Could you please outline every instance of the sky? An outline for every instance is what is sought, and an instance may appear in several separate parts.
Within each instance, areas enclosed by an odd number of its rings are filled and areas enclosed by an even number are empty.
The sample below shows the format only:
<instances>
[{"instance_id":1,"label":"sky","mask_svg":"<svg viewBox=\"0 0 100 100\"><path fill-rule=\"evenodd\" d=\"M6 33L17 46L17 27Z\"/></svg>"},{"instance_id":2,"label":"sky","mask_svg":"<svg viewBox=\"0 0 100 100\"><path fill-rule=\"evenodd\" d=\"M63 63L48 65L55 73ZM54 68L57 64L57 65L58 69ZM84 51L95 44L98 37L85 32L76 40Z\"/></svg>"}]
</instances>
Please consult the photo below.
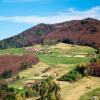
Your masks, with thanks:
<instances>
[{"instance_id":1,"label":"sky","mask_svg":"<svg viewBox=\"0 0 100 100\"><path fill-rule=\"evenodd\" d=\"M0 40L13 36L17 34L18 34L23 31L40 23L45 23L49 24L58 23L71 20L80 20L86 18L94 18L100 20L100 0L0 0Z\"/></svg>"}]
</instances>

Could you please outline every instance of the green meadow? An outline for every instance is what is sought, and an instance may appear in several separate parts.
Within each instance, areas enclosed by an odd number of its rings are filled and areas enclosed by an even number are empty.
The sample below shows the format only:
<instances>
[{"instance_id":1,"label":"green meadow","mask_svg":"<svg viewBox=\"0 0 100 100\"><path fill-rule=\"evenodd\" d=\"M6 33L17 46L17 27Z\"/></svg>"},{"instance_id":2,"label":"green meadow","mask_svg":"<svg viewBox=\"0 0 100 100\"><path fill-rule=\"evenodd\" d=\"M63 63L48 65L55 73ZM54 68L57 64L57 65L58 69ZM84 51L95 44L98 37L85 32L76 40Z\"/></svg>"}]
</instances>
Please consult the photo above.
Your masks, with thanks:
<instances>
[{"instance_id":1,"label":"green meadow","mask_svg":"<svg viewBox=\"0 0 100 100\"><path fill-rule=\"evenodd\" d=\"M24 48L11 48L9 49L4 49L0 50L0 55L24 55L26 52Z\"/></svg>"}]
</instances>

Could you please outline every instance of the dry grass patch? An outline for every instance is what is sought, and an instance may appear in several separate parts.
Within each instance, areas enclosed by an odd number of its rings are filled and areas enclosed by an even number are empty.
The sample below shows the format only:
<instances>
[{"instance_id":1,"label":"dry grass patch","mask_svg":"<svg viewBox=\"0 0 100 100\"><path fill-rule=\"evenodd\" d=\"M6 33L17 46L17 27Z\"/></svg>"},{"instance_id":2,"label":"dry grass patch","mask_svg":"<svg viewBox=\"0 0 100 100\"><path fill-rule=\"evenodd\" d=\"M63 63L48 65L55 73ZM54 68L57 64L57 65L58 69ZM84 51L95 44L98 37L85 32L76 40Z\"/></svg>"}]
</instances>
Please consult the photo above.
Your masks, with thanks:
<instances>
[{"instance_id":1,"label":"dry grass patch","mask_svg":"<svg viewBox=\"0 0 100 100\"><path fill-rule=\"evenodd\" d=\"M61 85L62 89L61 90L61 94L63 98L63 100L79 100L80 96L81 96L86 93L90 91L99 87L100 85L100 78L96 77L84 77L84 78L76 82L71 84L68 82L59 82Z\"/></svg>"},{"instance_id":2,"label":"dry grass patch","mask_svg":"<svg viewBox=\"0 0 100 100\"><path fill-rule=\"evenodd\" d=\"M50 47L52 49L58 48L56 49L69 49L73 46L72 45L63 43L59 43L57 44Z\"/></svg>"}]
</instances>

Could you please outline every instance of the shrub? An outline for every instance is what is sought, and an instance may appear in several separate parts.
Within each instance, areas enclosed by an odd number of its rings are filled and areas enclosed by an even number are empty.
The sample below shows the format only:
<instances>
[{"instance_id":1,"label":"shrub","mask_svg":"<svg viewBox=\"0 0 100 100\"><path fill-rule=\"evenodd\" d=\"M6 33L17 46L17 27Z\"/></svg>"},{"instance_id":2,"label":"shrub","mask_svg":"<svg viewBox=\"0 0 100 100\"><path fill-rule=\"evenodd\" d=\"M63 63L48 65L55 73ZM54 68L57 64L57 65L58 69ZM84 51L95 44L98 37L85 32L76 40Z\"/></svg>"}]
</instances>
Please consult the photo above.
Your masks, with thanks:
<instances>
[{"instance_id":1,"label":"shrub","mask_svg":"<svg viewBox=\"0 0 100 100\"><path fill-rule=\"evenodd\" d=\"M23 62L25 63L21 63L21 70L25 70L32 67L32 65L33 64L29 63Z\"/></svg>"},{"instance_id":2,"label":"shrub","mask_svg":"<svg viewBox=\"0 0 100 100\"><path fill-rule=\"evenodd\" d=\"M56 100L60 100L60 87L59 84L58 84L50 77L48 77L48 78L36 83L33 87L33 89L36 89L36 95L37 93L40 98L39 100ZM59 99L58 99L58 98L59 98Z\"/></svg>"},{"instance_id":3,"label":"shrub","mask_svg":"<svg viewBox=\"0 0 100 100\"><path fill-rule=\"evenodd\" d=\"M63 81L67 81L71 82L79 80L81 78L82 78L83 75L79 73L79 72L74 69L75 70L73 70L66 74L61 77L59 77L61 78L57 80Z\"/></svg>"},{"instance_id":4,"label":"shrub","mask_svg":"<svg viewBox=\"0 0 100 100\"><path fill-rule=\"evenodd\" d=\"M86 67L82 65L82 66L77 65L76 68L75 68L68 73L67 73L58 79L60 81L66 81L73 82L78 80L85 76Z\"/></svg>"},{"instance_id":5,"label":"shrub","mask_svg":"<svg viewBox=\"0 0 100 100\"><path fill-rule=\"evenodd\" d=\"M10 70L5 70L2 74L2 78L6 78L4 79L9 78L10 78L12 74L12 71Z\"/></svg>"}]
</instances>

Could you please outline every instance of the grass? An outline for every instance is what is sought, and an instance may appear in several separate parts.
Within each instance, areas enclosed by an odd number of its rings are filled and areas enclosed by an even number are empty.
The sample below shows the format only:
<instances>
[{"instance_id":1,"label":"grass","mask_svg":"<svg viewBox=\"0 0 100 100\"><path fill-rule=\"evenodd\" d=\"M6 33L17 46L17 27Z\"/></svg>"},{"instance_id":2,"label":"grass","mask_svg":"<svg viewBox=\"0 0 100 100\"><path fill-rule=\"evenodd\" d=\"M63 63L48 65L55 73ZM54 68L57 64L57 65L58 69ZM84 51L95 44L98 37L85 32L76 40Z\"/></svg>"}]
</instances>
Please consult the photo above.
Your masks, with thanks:
<instances>
[{"instance_id":1,"label":"grass","mask_svg":"<svg viewBox=\"0 0 100 100\"><path fill-rule=\"evenodd\" d=\"M40 60L48 64L76 64L85 63L89 62L89 58L85 58L84 56L84 58L78 57L62 57L64 56L60 57L59 57L55 55L54 56L49 54L39 54L37 55L40 59Z\"/></svg>"},{"instance_id":2,"label":"grass","mask_svg":"<svg viewBox=\"0 0 100 100\"><path fill-rule=\"evenodd\" d=\"M44 77L41 76L45 73L42 73L42 70L43 72L46 68L50 67L52 71L57 72L58 76L56 77L59 77L63 75L65 73L67 72L65 71L68 71L72 69L73 69L74 66L72 65L56 65L56 67L51 67L54 65L48 65L42 62L39 62L39 63L35 65L31 68L30 68L27 70L25 70L19 73L19 75L21 79L16 81L16 82L13 83L8 86L11 86L18 89L19 88L23 88L26 83L31 81L32 80L36 79L34 80L40 80L44 78ZM39 73L39 75L35 76L35 74L36 74ZM23 77L25 78L22 78Z\"/></svg>"},{"instance_id":3,"label":"grass","mask_svg":"<svg viewBox=\"0 0 100 100\"><path fill-rule=\"evenodd\" d=\"M85 53L89 53L90 54L95 52L95 49L91 48L92 47L82 46L75 46L77 47L72 47L70 50L70 52L74 52Z\"/></svg>"},{"instance_id":4,"label":"grass","mask_svg":"<svg viewBox=\"0 0 100 100\"><path fill-rule=\"evenodd\" d=\"M53 48L57 50L62 50L60 49L67 51L65 52L69 52L70 50L70 52L83 53L90 53L90 54L95 52L96 50L93 48L87 46L83 46L73 45L61 43L59 43L53 46Z\"/></svg>"},{"instance_id":5,"label":"grass","mask_svg":"<svg viewBox=\"0 0 100 100\"><path fill-rule=\"evenodd\" d=\"M20 88L25 87L23 86L27 83L26 82L36 79L38 80L43 78L40 76L35 76L35 74L41 72L46 68L48 67L48 65L44 63L41 62L35 65L31 68L30 68L27 70L25 70L19 73L19 76L21 79L15 82L10 85L11 86L15 88ZM23 77L24 77L24 78L23 79Z\"/></svg>"},{"instance_id":6,"label":"grass","mask_svg":"<svg viewBox=\"0 0 100 100\"><path fill-rule=\"evenodd\" d=\"M37 55L40 59L42 61L48 64L76 64L85 63L89 62L90 58L90 55L95 54L95 49L90 47L85 46L71 45L66 44L62 43L58 43L58 44L52 46L48 46L48 49L47 47L46 49L44 45L45 50L44 48L44 51L40 52L38 50Z\"/></svg>"},{"instance_id":7,"label":"grass","mask_svg":"<svg viewBox=\"0 0 100 100\"><path fill-rule=\"evenodd\" d=\"M88 54L93 54L95 53L95 49L91 48L91 47L72 45L63 44L62 46L61 42L59 45L58 43L56 47L54 44L53 48L52 46L45 46L37 45L32 48L40 48L37 50L39 51L34 53L39 57L40 61L40 63L39 63L31 68L30 68L19 73L20 78L21 77L24 77L24 79L21 79L9 85L12 86L15 88L23 88L26 82L36 79L38 79L36 80L42 79L42 71L49 67L51 67L52 70L53 68L53 72L57 72L58 76L55 78L59 78L63 75L67 73L74 68L77 64L81 64L88 63L90 59L90 57L85 55ZM63 100L79 100L80 96L86 93L90 90L94 89L98 87L100 82L100 79L96 78L89 78L85 77L72 84L68 83L69 82L57 81L58 82L59 82L61 86L61 94L63 98ZM0 54L13 54L17 55L24 54L25 52L25 50L21 48L17 49L15 47L13 51L13 49L0 50ZM77 55L84 55L84 57L74 57ZM89 86L93 87L91 89L87 89L85 88ZM55 65L55 66L59 65L61 67L54 67L51 65ZM46 51L40 52L39 50L42 49ZM39 73L39 75L37 76L34 75L37 74ZM51 51L51 53L48 53L48 51ZM58 45L59 48L57 48ZM71 57L66 57L69 56ZM84 100L86 99L81 99Z\"/></svg>"},{"instance_id":8,"label":"grass","mask_svg":"<svg viewBox=\"0 0 100 100\"><path fill-rule=\"evenodd\" d=\"M92 90L92 91L87 93L79 98L81 99L79 100L90 100L93 96L97 96L99 99L100 100L100 88L96 88L98 89Z\"/></svg>"},{"instance_id":9,"label":"grass","mask_svg":"<svg viewBox=\"0 0 100 100\"><path fill-rule=\"evenodd\" d=\"M71 82L75 82L84 77L83 76L79 71L78 71L74 69L69 72L65 74L58 79L60 81L66 81Z\"/></svg>"},{"instance_id":10,"label":"grass","mask_svg":"<svg viewBox=\"0 0 100 100\"><path fill-rule=\"evenodd\" d=\"M84 99L86 98L80 99L80 97L88 92L89 92L95 89L100 87L100 78L96 77L85 77L83 78L78 81L74 83L71 83L71 84L68 82L62 82L64 81L59 82L62 88L61 89L61 93L63 100L91 100L89 99Z\"/></svg>"},{"instance_id":11,"label":"grass","mask_svg":"<svg viewBox=\"0 0 100 100\"><path fill-rule=\"evenodd\" d=\"M27 52L22 48L9 48L11 49L6 49L0 50L0 55L23 55Z\"/></svg>"}]
</instances>

